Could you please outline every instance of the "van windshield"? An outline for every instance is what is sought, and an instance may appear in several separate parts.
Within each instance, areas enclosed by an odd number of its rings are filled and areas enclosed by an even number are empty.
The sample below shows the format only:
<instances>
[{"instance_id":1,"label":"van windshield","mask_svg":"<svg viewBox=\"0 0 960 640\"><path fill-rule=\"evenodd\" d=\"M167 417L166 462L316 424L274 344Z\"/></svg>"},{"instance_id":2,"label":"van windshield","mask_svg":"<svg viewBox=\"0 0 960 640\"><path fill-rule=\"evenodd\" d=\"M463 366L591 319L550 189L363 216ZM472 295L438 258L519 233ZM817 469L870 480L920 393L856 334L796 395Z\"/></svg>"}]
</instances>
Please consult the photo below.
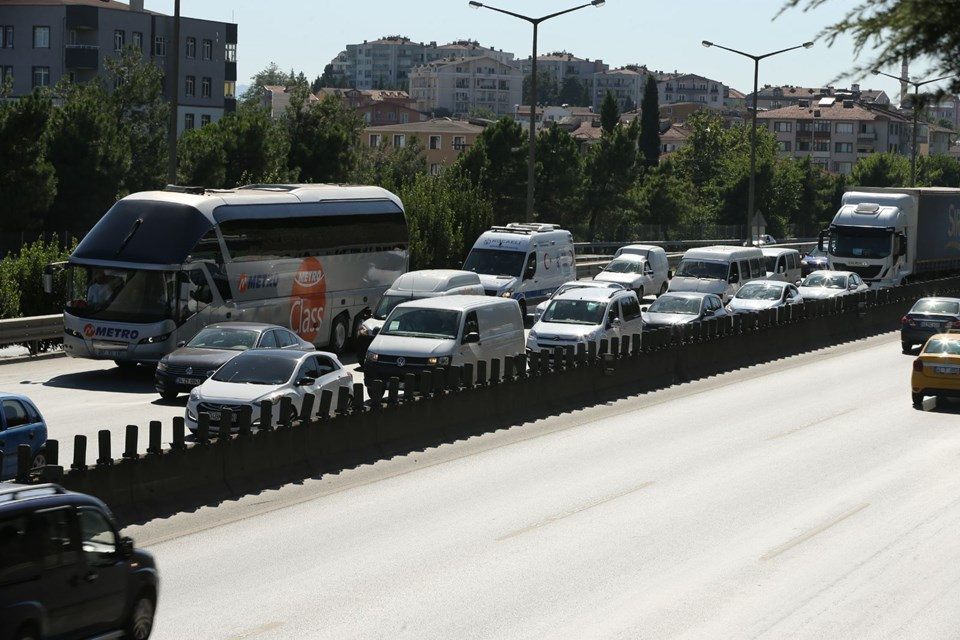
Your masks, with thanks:
<instances>
[{"instance_id":1,"label":"van windshield","mask_svg":"<svg viewBox=\"0 0 960 640\"><path fill-rule=\"evenodd\" d=\"M410 308L396 307L386 320L385 324L379 335L392 335L438 339L455 339L459 333L460 321L460 311L442 309Z\"/></svg>"},{"instance_id":2,"label":"van windshield","mask_svg":"<svg viewBox=\"0 0 960 640\"><path fill-rule=\"evenodd\" d=\"M384 295L381 299L373 313L372 318L379 320L385 320L388 315L398 304L420 299L420 297L410 296Z\"/></svg>"},{"instance_id":3,"label":"van windshield","mask_svg":"<svg viewBox=\"0 0 960 640\"><path fill-rule=\"evenodd\" d=\"M604 320L606 312L606 304L601 302L581 300L554 299L549 305L542 316L541 321L554 323L588 325L598 325Z\"/></svg>"},{"instance_id":4,"label":"van windshield","mask_svg":"<svg viewBox=\"0 0 960 640\"><path fill-rule=\"evenodd\" d=\"M606 265L603 270L609 273L642 273L644 263L640 261L614 259Z\"/></svg>"},{"instance_id":5,"label":"van windshield","mask_svg":"<svg viewBox=\"0 0 960 640\"><path fill-rule=\"evenodd\" d=\"M708 261L700 259L694 259L682 258L675 273L675 276L727 280L728 263Z\"/></svg>"},{"instance_id":6,"label":"van windshield","mask_svg":"<svg viewBox=\"0 0 960 640\"><path fill-rule=\"evenodd\" d=\"M525 253L521 251L490 249L478 249L474 248L470 252L463 265L463 270L472 271L479 274L496 275L520 276L524 263Z\"/></svg>"}]
</instances>

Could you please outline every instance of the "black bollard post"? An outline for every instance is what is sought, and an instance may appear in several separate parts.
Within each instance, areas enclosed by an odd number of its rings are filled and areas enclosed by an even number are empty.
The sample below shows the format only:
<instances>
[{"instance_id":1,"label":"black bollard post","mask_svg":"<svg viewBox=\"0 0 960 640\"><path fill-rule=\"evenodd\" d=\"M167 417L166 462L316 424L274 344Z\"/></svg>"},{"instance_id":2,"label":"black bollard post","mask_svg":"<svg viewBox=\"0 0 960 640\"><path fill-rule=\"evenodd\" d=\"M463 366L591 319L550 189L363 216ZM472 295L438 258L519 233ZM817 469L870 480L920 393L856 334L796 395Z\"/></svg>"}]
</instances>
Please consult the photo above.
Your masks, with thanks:
<instances>
[{"instance_id":1,"label":"black bollard post","mask_svg":"<svg viewBox=\"0 0 960 640\"><path fill-rule=\"evenodd\" d=\"M186 448L185 439L185 420L183 416L177 416L173 418L172 427L173 435L171 445L171 449L178 450L182 450Z\"/></svg>"},{"instance_id":2,"label":"black bollard post","mask_svg":"<svg viewBox=\"0 0 960 640\"><path fill-rule=\"evenodd\" d=\"M137 452L138 442L138 429L137 425L127 425L125 435L125 449L122 455L122 459L137 459L139 456Z\"/></svg>"},{"instance_id":3,"label":"black bollard post","mask_svg":"<svg viewBox=\"0 0 960 640\"><path fill-rule=\"evenodd\" d=\"M352 410L355 412L362 412L365 402L364 387L363 383L355 382L353 385L353 397Z\"/></svg>"},{"instance_id":4,"label":"black bollard post","mask_svg":"<svg viewBox=\"0 0 960 640\"><path fill-rule=\"evenodd\" d=\"M301 424L307 424L311 422L313 418L313 413L314 403L316 398L314 394L310 393L306 393L303 398L300 413L300 418Z\"/></svg>"},{"instance_id":5,"label":"black bollard post","mask_svg":"<svg viewBox=\"0 0 960 640\"><path fill-rule=\"evenodd\" d=\"M273 403L269 400L265 400L260 403L260 418L258 426L259 430L270 431L273 427Z\"/></svg>"},{"instance_id":6,"label":"black bollard post","mask_svg":"<svg viewBox=\"0 0 960 640\"><path fill-rule=\"evenodd\" d=\"M350 408L351 398L351 389L342 385L338 390L336 414L342 415L348 412Z\"/></svg>"},{"instance_id":7,"label":"black bollard post","mask_svg":"<svg viewBox=\"0 0 960 640\"><path fill-rule=\"evenodd\" d=\"M290 396L281 396L279 404L279 411L278 426L283 426L290 427L294 413Z\"/></svg>"},{"instance_id":8,"label":"black bollard post","mask_svg":"<svg viewBox=\"0 0 960 640\"><path fill-rule=\"evenodd\" d=\"M18 483L27 483L29 480L32 458L32 454L30 444L18 444L16 457L17 465L15 473L15 478Z\"/></svg>"},{"instance_id":9,"label":"black bollard post","mask_svg":"<svg viewBox=\"0 0 960 640\"><path fill-rule=\"evenodd\" d=\"M209 441L209 428L210 418L209 414L205 412L198 413L198 421L197 430L195 434L195 440L201 444L207 444Z\"/></svg>"},{"instance_id":10,"label":"black bollard post","mask_svg":"<svg viewBox=\"0 0 960 640\"><path fill-rule=\"evenodd\" d=\"M329 389L324 389L321 393L318 413L318 417L323 420L329 419L331 416L331 412L333 400L333 392Z\"/></svg>"},{"instance_id":11,"label":"black bollard post","mask_svg":"<svg viewBox=\"0 0 960 640\"><path fill-rule=\"evenodd\" d=\"M487 362L484 360L478 360L476 368L476 384L479 386L487 386L488 382L487 373Z\"/></svg>"},{"instance_id":12,"label":"black bollard post","mask_svg":"<svg viewBox=\"0 0 960 640\"><path fill-rule=\"evenodd\" d=\"M381 407L385 390L383 380L377 379L369 382L368 385L368 391L371 401L371 406L376 409Z\"/></svg>"},{"instance_id":13,"label":"black bollard post","mask_svg":"<svg viewBox=\"0 0 960 640\"><path fill-rule=\"evenodd\" d=\"M162 444L161 440L162 436L162 425L160 421L156 420L149 421L149 436L147 453L155 455L162 453Z\"/></svg>"},{"instance_id":14,"label":"black bollard post","mask_svg":"<svg viewBox=\"0 0 960 640\"><path fill-rule=\"evenodd\" d=\"M501 380L501 360L498 358L494 358L491 362L491 367L490 384L498 384Z\"/></svg>"},{"instance_id":15,"label":"black bollard post","mask_svg":"<svg viewBox=\"0 0 960 640\"><path fill-rule=\"evenodd\" d=\"M230 440L232 433L235 417L234 411L231 409L223 409L221 413L221 418L219 423L218 436L218 442L224 442Z\"/></svg>"},{"instance_id":16,"label":"black bollard post","mask_svg":"<svg viewBox=\"0 0 960 640\"><path fill-rule=\"evenodd\" d=\"M113 464L113 461L111 451L110 431L103 429L98 431L99 457L97 460L97 466L109 466Z\"/></svg>"},{"instance_id":17,"label":"black bollard post","mask_svg":"<svg viewBox=\"0 0 960 640\"><path fill-rule=\"evenodd\" d=\"M476 380L474 363L467 363L463 365L462 383L465 387L470 388L474 387Z\"/></svg>"},{"instance_id":18,"label":"black bollard post","mask_svg":"<svg viewBox=\"0 0 960 640\"><path fill-rule=\"evenodd\" d=\"M252 414L253 408L249 405L242 405L238 414L237 427L238 436L249 436L251 432Z\"/></svg>"},{"instance_id":19,"label":"black bollard post","mask_svg":"<svg viewBox=\"0 0 960 640\"><path fill-rule=\"evenodd\" d=\"M59 465L59 441L54 439L52 440L48 440L45 446L46 454L46 461L47 465L55 466Z\"/></svg>"},{"instance_id":20,"label":"black bollard post","mask_svg":"<svg viewBox=\"0 0 960 640\"><path fill-rule=\"evenodd\" d=\"M418 382L420 396L428 396L432 390L432 384L433 372L429 370L421 372Z\"/></svg>"},{"instance_id":21,"label":"black bollard post","mask_svg":"<svg viewBox=\"0 0 960 640\"><path fill-rule=\"evenodd\" d=\"M390 377L387 382L388 396L388 400L389 404L396 405L399 401L399 390L400 382L398 377Z\"/></svg>"},{"instance_id":22,"label":"black bollard post","mask_svg":"<svg viewBox=\"0 0 960 640\"><path fill-rule=\"evenodd\" d=\"M86 461L87 439L86 435L74 435L74 460L71 466L71 469L81 471L86 470Z\"/></svg>"}]
</instances>

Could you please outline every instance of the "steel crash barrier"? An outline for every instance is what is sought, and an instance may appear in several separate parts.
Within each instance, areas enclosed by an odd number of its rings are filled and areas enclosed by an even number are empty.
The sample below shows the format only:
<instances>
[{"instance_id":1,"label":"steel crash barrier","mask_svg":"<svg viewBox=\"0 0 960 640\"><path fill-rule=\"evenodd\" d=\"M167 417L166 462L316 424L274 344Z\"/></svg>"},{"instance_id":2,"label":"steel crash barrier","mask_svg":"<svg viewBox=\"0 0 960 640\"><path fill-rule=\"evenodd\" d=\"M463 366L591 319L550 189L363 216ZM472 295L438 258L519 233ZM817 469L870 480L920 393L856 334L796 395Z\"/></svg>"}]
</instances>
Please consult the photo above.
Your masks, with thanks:
<instances>
[{"instance_id":1,"label":"steel crash barrier","mask_svg":"<svg viewBox=\"0 0 960 640\"><path fill-rule=\"evenodd\" d=\"M599 348L564 350L480 363L475 367L456 367L369 384L370 399L363 403L363 385L308 397L302 414L311 418L273 424L271 406L260 407L260 428L252 428L252 412L222 415L219 432L211 432L208 416L201 415L198 431L193 439L186 438L183 419L177 417L169 428L154 420L143 431L135 425L126 426L125 450L115 458L109 430L100 431L94 459L85 436L75 436L73 461L58 461L58 442L48 441L48 467L29 470L29 451L20 452L20 481L58 481L68 488L95 495L111 506L125 523L139 522L246 494L506 428L520 428L526 422L601 403L894 330L902 316L918 297L960 293L960 278L951 278L710 320L673 330L660 329L602 343ZM138 454L139 438L147 437L147 454Z\"/></svg>"},{"instance_id":2,"label":"steel crash barrier","mask_svg":"<svg viewBox=\"0 0 960 640\"><path fill-rule=\"evenodd\" d=\"M63 314L51 314L51 315L6 319L0 319L0 347L15 344L22 344L27 346L30 353L35 354L39 351L43 342L61 340L63 335Z\"/></svg>"}]
</instances>

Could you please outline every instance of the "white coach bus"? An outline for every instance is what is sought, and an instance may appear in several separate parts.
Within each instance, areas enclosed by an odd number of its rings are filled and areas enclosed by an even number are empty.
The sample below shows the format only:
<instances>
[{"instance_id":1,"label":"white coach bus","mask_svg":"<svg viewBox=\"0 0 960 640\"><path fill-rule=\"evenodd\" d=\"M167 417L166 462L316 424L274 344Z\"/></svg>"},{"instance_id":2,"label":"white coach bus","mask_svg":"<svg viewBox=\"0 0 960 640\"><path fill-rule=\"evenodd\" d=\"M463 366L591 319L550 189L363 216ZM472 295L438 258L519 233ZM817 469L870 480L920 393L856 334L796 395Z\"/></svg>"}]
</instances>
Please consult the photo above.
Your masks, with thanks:
<instances>
[{"instance_id":1,"label":"white coach bus","mask_svg":"<svg viewBox=\"0 0 960 640\"><path fill-rule=\"evenodd\" d=\"M154 363L209 323L235 320L266 322L286 326L316 345L340 353L363 319L393 281L408 270L408 233L402 204L397 196L376 186L313 185L254 185L227 190L180 187L132 194L118 201L82 240L66 262L48 266L48 275L65 268L64 349L69 356L113 360L120 366ZM52 289L52 277L45 277L45 289Z\"/></svg>"}]
</instances>

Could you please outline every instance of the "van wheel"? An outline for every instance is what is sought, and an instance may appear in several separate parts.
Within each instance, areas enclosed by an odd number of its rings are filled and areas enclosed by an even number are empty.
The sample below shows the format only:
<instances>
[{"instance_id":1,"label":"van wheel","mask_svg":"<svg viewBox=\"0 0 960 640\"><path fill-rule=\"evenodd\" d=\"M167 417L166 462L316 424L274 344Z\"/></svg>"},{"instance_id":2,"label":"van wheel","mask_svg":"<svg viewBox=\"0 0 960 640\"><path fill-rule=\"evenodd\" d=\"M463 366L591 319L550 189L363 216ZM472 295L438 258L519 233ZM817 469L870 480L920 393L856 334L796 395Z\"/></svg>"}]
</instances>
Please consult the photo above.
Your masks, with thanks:
<instances>
[{"instance_id":1,"label":"van wheel","mask_svg":"<svg viewBox=\"0 0 960 640\"><path fill-rule=\"evenodd\" d=\"M329 349L334 353L339 355L345 350L349 337L348 333L347 322L344 315L340 314L334 321L331 330L331 334L329 342Z\"/></svg>"},{"instance_id":2,"label":"van wheel","mask_svg":"<svg viewBox=\"0 0 960 640\"><path fill-rule=\"evenodd\" d=\"M912 403L914 407L918 407L922 406L924 395L920 393L912 393L911 395Z\"/></svg>"},{"instance_id":3,"label":"van wheel","mask_svg":"<svg viewBox=\"0 0 960 640\"><path fill-rule=\"evenodd\" d=\"M522 318L524 322L525 323L527 319L527 309L526 302L522 299L519 303Z\"/></svg>"},{"instance_id":4,"label":"van wheel","mask_svg":"<svg viewBox=\"0 0 960 640\"><path fill-rule=\"evenodd\" d=\"M665 281L662 285L658 294L658 297L663 295L663 294L667 292L668 286L666 282Z\"/></svg>"},{"instance_id":5,"label":"van wheel","mask_svg":"<svg viewBox=\"0 0 960 640\"><path fill-rule=\"evenodd\" d=\"M135 640L147 640L151 634L154 621L155 611L155 599L152 593L148 591L142 591L137 597L125 626L125 637Z\"/></svg>"},{"instance_id":6,"label":"van wheel","mask_svg":"<svg viewBox=\"0 0 960 640\"><path fill-rule=\"evenodd\" d=\"M170 401L174 400L178 397L179 393L178 391L163 391L158 393L164 401Z\"/></svg>"},{"instance_id":7,"label":"van wheel","mask_svg":"<svg viewBox=\"0 0 960 640\"><path fill-rule=\"evenodd\" d=\"M903 341L901 342L902 350L903 354L907 354L911 353L912 349L912 343L911 343L907 341Z\"/></svg>"}]
</instances>

